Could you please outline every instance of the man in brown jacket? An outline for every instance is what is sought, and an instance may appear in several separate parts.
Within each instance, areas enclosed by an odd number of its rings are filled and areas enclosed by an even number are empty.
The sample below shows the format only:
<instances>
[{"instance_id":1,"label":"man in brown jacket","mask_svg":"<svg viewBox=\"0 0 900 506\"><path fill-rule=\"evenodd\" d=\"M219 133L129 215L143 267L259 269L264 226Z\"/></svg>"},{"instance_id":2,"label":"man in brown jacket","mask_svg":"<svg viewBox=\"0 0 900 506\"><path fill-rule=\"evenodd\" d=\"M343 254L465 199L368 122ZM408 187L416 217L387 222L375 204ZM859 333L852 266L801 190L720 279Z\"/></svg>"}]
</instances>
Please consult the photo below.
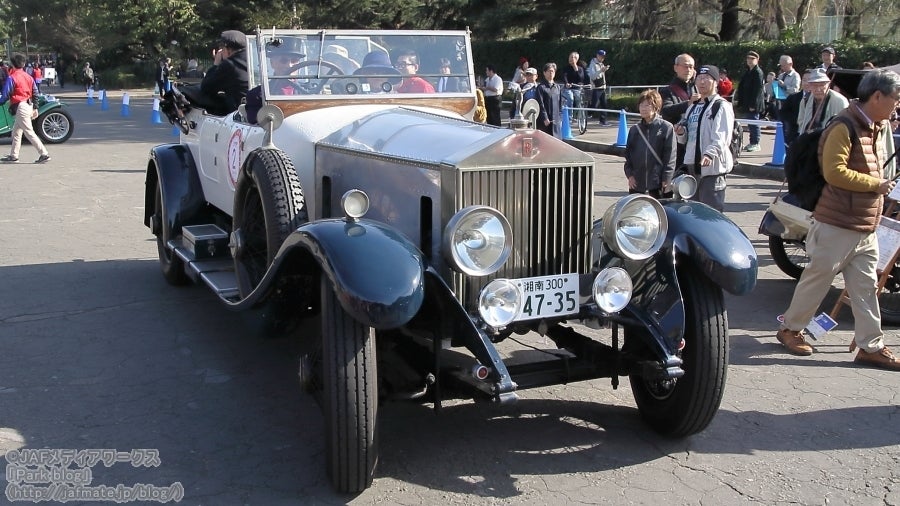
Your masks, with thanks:
<instances>
[{"instance_id":1,"label":"man in brown jacket","mask_svg":"<svg viewBox=\"0 0 900 506\"><path fill-rule=\"evenodd\" d=\"M807 250L810 260L796 288L777 338L790 352L799 355L812 355L813 349L804 339L803 330L813 317L837 273L842 272L851 301L854 320L854 341L859 350L855 358L857 363L900 371L900 360L884 345L876 287L877 283L876 266L879 254L875 229L880 219L883 207L883 196L893 190L894 182L883 177L882 170L885 137L891 133L887 119L900 102L900 74L881 69L868 72L857 88L858 99L838 115L822 135L818 150L824 177L827 183L813 213L814 220L807 237Z\"/></svg>"}]
</instances>

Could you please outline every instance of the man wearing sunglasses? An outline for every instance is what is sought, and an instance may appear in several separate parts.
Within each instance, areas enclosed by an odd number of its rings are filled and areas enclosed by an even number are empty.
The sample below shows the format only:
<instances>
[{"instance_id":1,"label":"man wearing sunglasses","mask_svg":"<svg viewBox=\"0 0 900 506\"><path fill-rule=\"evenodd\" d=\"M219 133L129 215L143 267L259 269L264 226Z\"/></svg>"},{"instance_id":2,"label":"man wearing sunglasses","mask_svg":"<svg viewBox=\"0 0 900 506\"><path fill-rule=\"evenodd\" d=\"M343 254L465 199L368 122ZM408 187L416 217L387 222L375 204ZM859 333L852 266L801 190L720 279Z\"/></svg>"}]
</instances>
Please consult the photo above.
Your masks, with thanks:
<instances>
[{"instance_id":1,"label":"man wearing sunglasses","mask_svg":"<svg viewBox=\"0 0 900 506\"><path fill-rule=\"evenodd\" d=\"M424 79L416 75L419 69L419 60L417 54L411 51L405 51L398 56L395 61L395 67L403 76L402 83L397 87L397 92L402 93L435 93L434 86Z\"/></svg>"},{"instance_id":2,"label":"man wearing sunglasses","mask_svg":"<svg viewBox=\"0 0 900 506\"><path fill-rule=\"evenodd\" d=\"M299 94L300 89L295 80L285 77L293 74L304 55L294 51L280 49L279 47L269 53L269 60L272 70L269 85L270 92L274 94L291 95Z\"/></svg>"}]
</instances>

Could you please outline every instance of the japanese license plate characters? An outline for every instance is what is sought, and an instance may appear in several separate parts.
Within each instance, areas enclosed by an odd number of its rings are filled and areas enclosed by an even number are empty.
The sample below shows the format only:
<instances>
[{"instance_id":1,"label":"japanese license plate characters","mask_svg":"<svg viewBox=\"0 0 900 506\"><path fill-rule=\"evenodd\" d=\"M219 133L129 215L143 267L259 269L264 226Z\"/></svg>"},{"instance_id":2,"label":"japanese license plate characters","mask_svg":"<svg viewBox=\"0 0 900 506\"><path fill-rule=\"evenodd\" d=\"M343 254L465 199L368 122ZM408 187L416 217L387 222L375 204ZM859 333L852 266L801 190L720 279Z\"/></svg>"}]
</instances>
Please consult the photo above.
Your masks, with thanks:
<instances>
[{"instance_id":1,"label":"japanese license plate characters","mask_svg":"<svg viewBox=\"0 0 900 506\"><path fill-rule=\"evenodd\" d=\"M544 276L511 280L521 291L523 295L523 302L521 310L515 319L518 321L561 316L578 313L579 308L578 299L579 295L578 274L564 274L562 275Z\"/></svg>"}]
</instances>

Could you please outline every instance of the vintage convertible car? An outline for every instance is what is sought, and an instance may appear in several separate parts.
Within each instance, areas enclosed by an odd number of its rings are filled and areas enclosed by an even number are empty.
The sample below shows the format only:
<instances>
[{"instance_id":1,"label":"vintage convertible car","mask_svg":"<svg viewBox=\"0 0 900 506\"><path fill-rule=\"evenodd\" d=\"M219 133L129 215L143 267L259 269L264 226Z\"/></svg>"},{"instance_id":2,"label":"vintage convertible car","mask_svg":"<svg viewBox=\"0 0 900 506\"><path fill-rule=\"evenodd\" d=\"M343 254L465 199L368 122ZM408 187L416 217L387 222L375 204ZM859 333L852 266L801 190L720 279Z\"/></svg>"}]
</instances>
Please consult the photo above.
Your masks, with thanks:
<instances>
[{"instance_id":1,"label":"vintage convertible car","mask_svg":"<svg viewBox=\"0 0 900 506\"><path fill-rule=\"evenodd\" d=\"M641 416L655 431L681 437L703 430L715 416L723 394L728 358L728 321L722 290L745 295L756 285L757 259L752 244L733 222L706 205L677 198L660 202L643 195L622 196L600 219L593 218L594 158L555 138L513 122L513 129L496 128L471 121L476 103L470 37L466 31L325 31L275 30L250 36L251 93L263 97L259 112L244 106L224 116L210 115L196 89L183 88L181 104L169 104L170 118L185 129L180 142L153 147L147 167L144 222L156 237L162 273L173 284L196 282L208 286L229 309L250 311L265 333L297 337L305 346L299 369L302 386L319 400L325 416L327 473L338 491L356 493L371 485L378 452L376 422L380 402L401 399L432 403L437 410L448 397L513 403L518 390L603 377L629 377ZM537 348L545 335L557 345L532 362L509 363L496 345L516 333ZM397 70L418 63L416 80ZM690 177L677 184L680 193L690 193Z\"/></svg>"},{"instance_id":2,"label":"vintage convertible car","mask_svg":"<svg viewBox=\"0 0 900 506\"><path fill-rule=\"evenodd\" d=\"M42 94L37 96L37 103L39 114L38 118L33 121L34 129L44 143L55 144L64 142L70 138L74 129L74 123L70 114L65 108L65 104L55 97L50 95ZM0 136L7 136L11 135L15 119L10 113L7 107L0 107Z\"/></svg>"}]
</instances>

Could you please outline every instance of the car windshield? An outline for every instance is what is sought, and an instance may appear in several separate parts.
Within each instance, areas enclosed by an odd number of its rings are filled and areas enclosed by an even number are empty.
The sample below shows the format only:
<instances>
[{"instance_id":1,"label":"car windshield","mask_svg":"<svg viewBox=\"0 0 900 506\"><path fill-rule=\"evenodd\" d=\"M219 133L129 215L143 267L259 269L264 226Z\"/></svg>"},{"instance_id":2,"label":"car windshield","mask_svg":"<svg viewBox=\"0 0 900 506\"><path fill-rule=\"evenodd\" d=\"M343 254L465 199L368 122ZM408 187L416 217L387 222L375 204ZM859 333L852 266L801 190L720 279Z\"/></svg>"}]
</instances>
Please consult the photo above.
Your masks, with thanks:
<instances>
[{"instance_id":1,"label":"car windshield","mask_svg":"<svg viewBox=\"0 0 900 506\"><path fill-rule=\"evenodd\" d=\"M261 32L251 40L256 49L254 75L254 85L262 85L267 100L291 100L341 96L357 98L370 96L375 100L380 95L401 93L416 96L432 96L436 93L471 96L474 91L471 53L468 34L460 31L302 31L287 31Z\"/></svg>"}]
</instances>

